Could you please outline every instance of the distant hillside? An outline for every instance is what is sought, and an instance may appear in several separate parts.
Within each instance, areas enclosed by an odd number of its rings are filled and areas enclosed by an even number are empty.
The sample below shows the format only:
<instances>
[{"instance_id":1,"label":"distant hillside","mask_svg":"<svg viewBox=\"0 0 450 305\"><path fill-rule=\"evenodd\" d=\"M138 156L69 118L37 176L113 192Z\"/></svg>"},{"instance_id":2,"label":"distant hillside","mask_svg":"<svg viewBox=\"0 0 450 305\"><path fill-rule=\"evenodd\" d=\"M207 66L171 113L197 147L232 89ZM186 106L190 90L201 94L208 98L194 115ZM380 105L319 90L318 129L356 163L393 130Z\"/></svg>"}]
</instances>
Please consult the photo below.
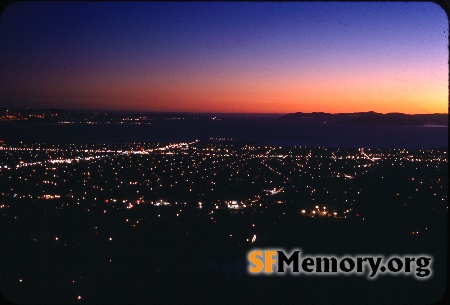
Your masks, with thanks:
<instances>
[{"instance_id":1,"label":"distant hillside","mask_svg":"<svg viewBox=\"0 0 450 305\"><path fill-rule=\"evenodd\" d=\"M400 113L394 113L382 114L371 111L369 112L343 113L333 114L321 112L316 112L308 113L298 112L285 115L278 118L278 120L289 121L304 121L302 122L313 121L330 123L345 124L370 125L448 125L448 114L418 114L412 115Z\"/></svg>"}]
</instances>

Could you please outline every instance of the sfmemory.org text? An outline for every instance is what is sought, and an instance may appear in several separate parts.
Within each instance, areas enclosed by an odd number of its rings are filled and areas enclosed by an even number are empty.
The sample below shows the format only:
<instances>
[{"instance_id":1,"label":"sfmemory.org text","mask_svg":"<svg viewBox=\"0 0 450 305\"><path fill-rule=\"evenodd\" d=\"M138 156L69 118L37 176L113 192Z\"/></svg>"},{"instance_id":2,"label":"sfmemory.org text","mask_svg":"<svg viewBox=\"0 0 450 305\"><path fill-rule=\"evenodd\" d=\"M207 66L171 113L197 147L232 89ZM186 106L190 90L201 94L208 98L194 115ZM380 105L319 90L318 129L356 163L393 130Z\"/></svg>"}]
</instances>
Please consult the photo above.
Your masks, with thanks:
<instances>
[{"instance_id":1,"label":"sfmemory.org text","mask_svg":"<svg viewBox=\"0 0 450 305\"><path fill-rule=\"evenodd\" d=\"M352 274L361 275L367 275L369 279L374 279L380 274L384 274L414 276L418 279L426 279L431 277L432 273L431 264L433 258L429 255L419 255L393 256L387 257L379 255L363 255L351 256L349 255L340 257L334 256L301 256L301 250L297 249L292 250L291 253L287 253L282 249L253 249L247 254L248 264L248 270L251 275L267 275L284 274L288 273L293 274L316 275L348 275Z\"/></svg>"}]
</instances>

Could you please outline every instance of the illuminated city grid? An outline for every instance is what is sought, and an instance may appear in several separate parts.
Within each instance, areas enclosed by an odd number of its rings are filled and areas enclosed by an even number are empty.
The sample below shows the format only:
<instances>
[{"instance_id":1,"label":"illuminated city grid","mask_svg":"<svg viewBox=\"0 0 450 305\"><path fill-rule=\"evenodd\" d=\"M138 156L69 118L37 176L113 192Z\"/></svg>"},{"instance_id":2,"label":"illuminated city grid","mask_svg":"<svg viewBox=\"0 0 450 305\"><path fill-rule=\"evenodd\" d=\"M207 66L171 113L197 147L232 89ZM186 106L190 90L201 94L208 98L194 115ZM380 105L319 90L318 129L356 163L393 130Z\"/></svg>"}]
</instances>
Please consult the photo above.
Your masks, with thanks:
<instances>
[{"instance_id":1,"label":"illuminated city grid","mask_svg":"<svg viewBox=\"0 0 450 305\"><path fill-rule=\"evenodd\" d=\"M352 206L364 193L364 186L351 180L384 167L407 168L412 172L408 180L410 189L397 192L396 196L406 204L415 192L431 192L434 199L446 204L448 195L442 189L447 177L441 176L430 181L413 174L423 168L441 170L448 163L446 151L437 149L360 149L289 147L259 147L246 144L226 143L204 143L197 140L191 143L110 145L102 144L53 145L35 144L14 146L0 145L1 161L0 165L1 189L4 209L15 200L57 200L56 210L74 204L112 205L129 209L140 204L180 206L180 214L184 205L203 208L224 209L234 210L247 209L265 209L269 203L281 204L300 203L304 208L298 212L308 216L346 217L352 211Z\"/></svg>"},{"instance_id":2,"label":"illuminated city grid","mask_svg":"<svg viewBox=\"0 0 450 305\"><path fill-rule=\"evenodd\" d=\"M279 245L337 251L338 247L352 251L357 247L374 250L394 251L396 244L403 251L428 251L442 255L439 245L444 243L443 227L448 206L448 160L446 149L360 149L256 146L237 142L205 142L197 140L189 143L81 144L1 144L0 149L0 212L3 243L10 245L3 254L4 264L5 294L11 293L16 300L51 302L126 302L137 289L139 297L156 301L169 299L163 287L174 284L180 296L188 280L210 285L239 267L246 252L251 247ZM176 260L179 252L189 259L188 265ZM45 292L47 287L55 287L51 297Z\"/></svg>"}]
</instances>

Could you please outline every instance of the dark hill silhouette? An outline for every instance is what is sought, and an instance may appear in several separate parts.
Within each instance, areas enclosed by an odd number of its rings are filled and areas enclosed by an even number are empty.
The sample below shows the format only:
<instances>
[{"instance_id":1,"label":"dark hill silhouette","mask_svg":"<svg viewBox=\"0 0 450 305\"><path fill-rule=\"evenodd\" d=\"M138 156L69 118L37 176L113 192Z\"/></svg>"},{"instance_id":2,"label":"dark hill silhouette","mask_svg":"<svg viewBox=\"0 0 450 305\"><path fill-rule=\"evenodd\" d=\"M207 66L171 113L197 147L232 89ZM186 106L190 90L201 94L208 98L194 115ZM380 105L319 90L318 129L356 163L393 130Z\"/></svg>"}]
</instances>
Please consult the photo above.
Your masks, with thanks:
<instances>
[{"instance_id":1,"label":"dark hill silhouette","mask_svg":"<svg viewBox=\"0 0 450 305\"><path fill-rule=\"evenodd\" d=\"M416 114L412 115L400 113L391 113L383 114L370 111L368 112L342 113L333 114L322 112L316 112L308 113L298 112L285 115L278 118L278 120L289 121L312 121L319 120L323 122L330 123L368 125L448 125L448 114L441 114L437 113L433 114Z\"/></svg>"}]
</instances>

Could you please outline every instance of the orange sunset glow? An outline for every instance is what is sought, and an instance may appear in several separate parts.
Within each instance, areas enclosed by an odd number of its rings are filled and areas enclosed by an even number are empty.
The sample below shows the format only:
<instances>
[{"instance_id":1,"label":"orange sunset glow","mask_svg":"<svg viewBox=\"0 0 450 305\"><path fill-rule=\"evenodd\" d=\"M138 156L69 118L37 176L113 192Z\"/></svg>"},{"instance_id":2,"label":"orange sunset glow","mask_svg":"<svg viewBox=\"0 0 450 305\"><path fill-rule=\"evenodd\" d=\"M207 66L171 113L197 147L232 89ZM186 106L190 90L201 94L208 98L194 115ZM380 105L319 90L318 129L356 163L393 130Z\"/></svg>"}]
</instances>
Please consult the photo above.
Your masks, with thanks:
<instances>
[{"instance_id":1,"label":"orange sunset glow","mask_svg":"<svg viewBox=\"0 0 450 305\"><path fill-rule=\"evenodd\" d=\"M166 7L145 5L134 15L123 15L118 7L99 15L72 15L63 9L60 15L52 15L37 6L35 15L26 17L19 4L10 6L3 15L5 21L0 37L2 45L8 45L0 55L0 106L147 111L155 112L254 113L325 112L332 113L373 111L382 113L399 112L410 114L448 112L448 21L445 13L439 6L432 3L410 3L406 5L382 4L329 4L319 5L294 3L254 5L248 4L199 6L192 4ZM20 28L12 20L21 23Z\"/></svg>"}]
</instances>

